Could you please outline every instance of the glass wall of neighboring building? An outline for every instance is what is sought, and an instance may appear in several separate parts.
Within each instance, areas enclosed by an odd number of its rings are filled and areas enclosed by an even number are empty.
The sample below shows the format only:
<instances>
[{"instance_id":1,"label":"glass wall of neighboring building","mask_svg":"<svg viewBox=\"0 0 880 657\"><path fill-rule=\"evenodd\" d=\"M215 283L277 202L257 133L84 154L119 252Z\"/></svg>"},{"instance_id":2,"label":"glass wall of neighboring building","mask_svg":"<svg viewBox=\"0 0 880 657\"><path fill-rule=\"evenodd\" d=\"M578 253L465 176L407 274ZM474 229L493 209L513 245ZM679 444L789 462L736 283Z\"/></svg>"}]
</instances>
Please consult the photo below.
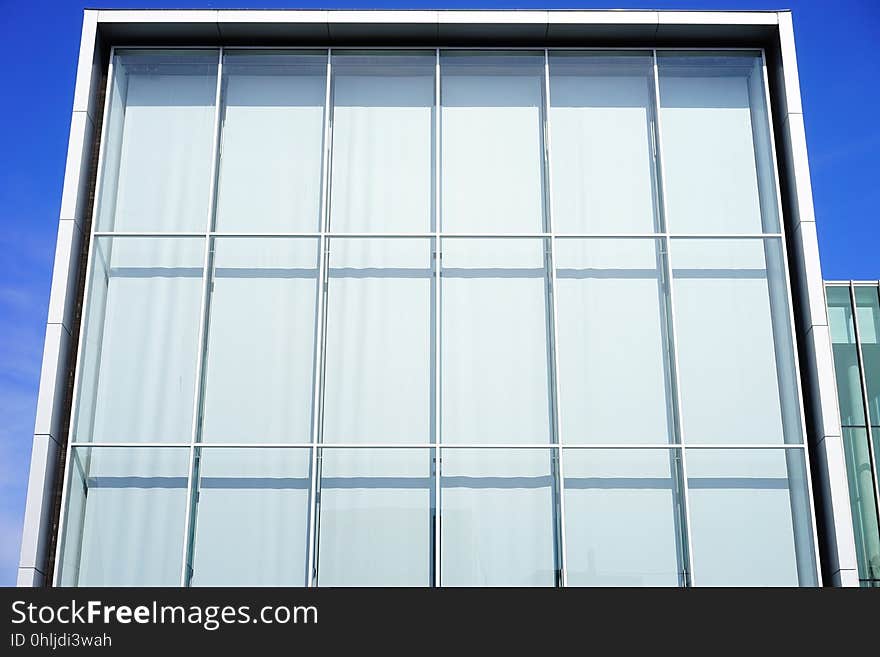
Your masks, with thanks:
<instances>
[{"instance_id":1,"label":"glass wall of neighboring building","mask_svg":"<svg viewBox=\"0 0 880 657\"><path fill-rule=\"evenodd\" d=\"M828 283L826 292L840 414L860 582L865 586L880 587L880 530L878 526L878 510L880 506L878 455L880 448L880 289L876 283Z\"/></svg>"},{"instance_id":2,"label":"glass wall of neighboring building","mask_svg":"<svg viewBox=\"0 0 880 657\"><path fill-rule=\"evenodd\" d=\"M588 586L818 585L819 581L805 442L762 57L757 51L232 49L217 50L117 49L112 57L56 575L61 585ZM867 328L871 309L865 300L858 319Z\"/></svg>"}]
</instances>

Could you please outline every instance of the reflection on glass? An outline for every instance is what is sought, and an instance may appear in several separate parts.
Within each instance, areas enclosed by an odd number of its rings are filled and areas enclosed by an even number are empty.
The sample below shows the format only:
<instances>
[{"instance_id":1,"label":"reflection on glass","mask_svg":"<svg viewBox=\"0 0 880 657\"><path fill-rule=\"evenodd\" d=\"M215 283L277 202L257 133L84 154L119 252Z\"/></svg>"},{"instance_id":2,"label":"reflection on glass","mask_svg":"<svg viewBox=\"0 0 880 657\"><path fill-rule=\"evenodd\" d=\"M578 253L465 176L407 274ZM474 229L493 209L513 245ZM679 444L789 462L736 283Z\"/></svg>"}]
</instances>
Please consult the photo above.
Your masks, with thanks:
<instances>
[{"instance_id":1,"label":"reflection on glass","mask_svg":"<svg viewBox=\"0 0 880 657\"><path fill-rule=\"evenodd\" d=\"M781 245L777 239L759 240L712 240L672 239L671 254L677 334L676 338L682 402L682 427L685 443L802 443L797 383Z\"/></svg>"},{"instance_id":2,"label":"reflection on glass","mask_svg":"<svg viewBox=\"0 0 880 657\"><path fill-rule=\"evenodd\" d=\"M218 56L217 51L181 50L118 50L114 58L110 105L106 128L97 223L99 230L136 231L205 231L208 222Z\"/></svg>"},{"instance_id":3,"label":"reflection on glass","mask_svg":"<svg viewBox=\"0 0 880 657\"><path fill-rule=\"evenodd\" d=\"M318 239L217 238L214 243L209 325L205 360L204 407L202 423L202 440L210 442L311 442L317 291Z\"/></svg>"},{"instance_id":4,"label":"reflection on glass","mask_svg":"<svg viewBox=\"0 0 880 657\"><path fill-rule=\"evenodd\" d=\"M306 582L310 453L308 449L211 449L199 449L197 467L199 473L190 581L193 586L304 586Z\"/></svg>"},{"instance_id":5,"label":"reflection on glass","mask_svg":"<svg viewBox=\"0 0 880 657\"><path fill-rule=\"evenodd\" d=\"M880 297L878 297L878 288L874 286L855 286L855 297L859 329L859 339L864 369L864 373L870 420L872 425L880 432Z\"/></svg>"},{"instance_id":6,"label":"reflection on glass","mask_svg":"<svg viewBox=\"0 0 880 657\"><path fill-rule=\"evenodd\" d=\"M670 231L682 233L727 233L774 232L778 230L778 215L768 117L765 96L761 53L725 52L658 52L660 110L667 216Z\"/></svg>"},{"instance_id":7,"label":"reflection on glass","mask_svg":"<svg viewBox=\"0 0 880 657\"><path fill-rule=\"evenodd\" d=\"M441 295L441 348L442 442L454 443L550 443L550 384L548 319L549 303L543 239L504 240L447 239L442 242Z\"/></svg>"},{"instance_id":8,"label":"reflection on glass","mask_svg":"<svg viewBox=\"0 0 880 657\"><path fill-rule=\"evenodd\" d=\"M427 232L433 230L434 144L435 53L431 51L381 52L333 51L333 149L331 182L330 229L335 232Z\"/></svg>"},{"instance_id":9,"label":"reflection on glass","mask_svg":"<svg viewBox=\"0 0 880 657\"><path fill-rule=\"evenodd\" d=\"M687 459L692 545L695 583L700 586L817 586L817 580L804 455L800 449L735 449L729 450L689 449Z\"/></svg>"},{"instance_id":10,"label":"reflection on glass","mask_svg":"<svg viewBox=\"0 0 880 657\"><path fill-rule=\"evenodd\" d=\"M321 50L312 53L250 50L244 51L226 50L223 64L223 81L222 126L216 218L217 230L240 231L317 231L319 225L327 54Z\"/></svg>"},{"instance_id":11,"label":"reflection on glass","mask_svg":"<svg viewBox=\"0 0 880 657\"><path fill-rule=\"evenodd\" d=\"M61 540L59 581L62 586L178 586L180 582L187 487L188 449L172 448L97 448L74 448L70 461L65 529Z\"/></svg>"},{"instance_id":12,"label":"reflection on glass","mask_svg":"<svg viewBox=\"0 0 880 657\"><path fill-rule=\"evenodd\" d=\"M84 326L85 333L81 358L80 389L74 437L76 441L110 442L189 442L191 438L204 256L204 240L193 238L99 238L92 245L92 280Z\"/></svg>"},{"instance_id":13,"label":"reflection on glass","mask_svg":"<svg viewBox=\"0 0 880 657\"><path fill-rule=\"evenodd\" d=\"M319 529L318 586L430 586L432 574L432 452L426 449L323 449L321 453L321 476Z\"/></svg>"},{"instance_id":14,"label":"reflection on glass","mask_svg":"<svg viewBox=\"0 0 880 657\"><path fill-rule=\"evenodd\" d=\"M880 580L880 530L878 520L873 475L866 428L851 428L843 427L843 442L847 465L847 475L859 574L861 580Z\"/></svg>"},{"instance_id":15,"label":"reflection on glass","mask_svg":"<svg viewBox=\"0 0 880 657\"><path fill-rule=\"evenodd\" d=\"M328 443L379 442L431 442L434 381L434 285L432 263L432 241L425 239L331 239L327 299L327 322L323 440Z\"/></svg>"},{"instance_id":16,"label":"reflection on glass","mask_svg":"<svg viewBox=\"0 0 880 657\"><path fill-rule=\"evenodd\" d=\"M544 225L543 124L544 53L451 51L441 53L441 158L442 230L449 232L542 232Z\"/></svg>"},{"instance_id":17,"label":"reflection on glass","mask_svg":"<svg viewBox=\"0 0 880 657\"><path fill-rule=\"evenodd\" d=\"M684 515L680 495L679 455L677 450L579 450L565 450L565 487L567 572L569 586L676 586L685 584L686 557L682 554L683 522Z\"/></svg>"},{"instance_id":18,"label":"reflection on glass","mask_svg":"<svg viewBox=\"0 0 880 657\"><path fill-rule=\"evenodd\" d=\"M671 367L668 358L667 290L664 282L661 246L657 240L593 240L565 239L556 241L557 329L559 344L560 431L562 443L667 443L672 441Z\"/></svg>"},{"instance_id":19,"label":"reflection on glass","mask_svg":"<svg viewBox=\"0 0 880 657\"><path fill-rule=\"evenodd\" d=\"M548 450L447 449L442 451L441 480L441 576L443 586L553 586L556 581L556 559L554 501L555 478L551 470L551 455Z\"/></svg>"},{"instance_id":20,"label":"reflection on glass","mask_svg":"<svg viewBox=\"0 0 880 657\"><path fill-rule=\"evenodd\" d=\"M829 321L831 335L841 423L844 427L853 426L865 426L866 422L862 393L853 314L849 286L827 286L826 291Z\"/></svg>"},{"instance_id":21,"label":"reflection on glass","mask_svg":"<svg viewBox=\"0 0 880 657\"><path fill-rule=\"evenodd\" d=\"M653 57L650 52L563 52L550 53L550 111L551 160L553 168L553 222L555 231L574 233L652 232L659 229L653 147L654 103Z\"/></svg>"}]
</instances>

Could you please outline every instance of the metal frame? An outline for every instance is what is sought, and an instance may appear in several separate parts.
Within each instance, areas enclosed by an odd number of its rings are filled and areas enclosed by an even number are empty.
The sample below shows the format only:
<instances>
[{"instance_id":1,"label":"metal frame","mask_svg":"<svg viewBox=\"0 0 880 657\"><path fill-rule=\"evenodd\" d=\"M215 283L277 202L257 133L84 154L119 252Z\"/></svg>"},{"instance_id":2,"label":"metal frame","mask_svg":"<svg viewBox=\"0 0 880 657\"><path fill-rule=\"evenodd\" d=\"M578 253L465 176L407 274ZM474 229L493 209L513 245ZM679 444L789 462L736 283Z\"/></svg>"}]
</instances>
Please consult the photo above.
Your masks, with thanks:
<instances>
[{"instance_id":1,"label":"metal frame","mask_svg":"<svg viewBox=\"0 0 880 657\"><path fill-rule=\"evenodd\" d=\"M188 565L194 532L198 476L198 451L219 448L298 448L311 450L308 540L306 585L316 587L320 505L320 449L429 449L434 458L433 585L441 586L441 530L442 524L441 449L543 449L556 456L555 486L558 497L558 556L562 587L568 585L565 518L564 451L571 449L661 449L680 454L686 564L685 585L697 585L693 563L687 454L692 449L802 450L805 459L817 580L821 582L808 450L805 442L806 425L801 390L797 394L801 423L801 444L688 444L681 423L682 404L676 343L677 332L670 246L675 240L779 239L783 253L790 333L799 389L800 379L785 237L764 50L760 48L649 48L627 47L552 48L396 47L334 48L320 46L289 48L255 47L206 48L218 53L209 215L205 232L98 231L96 218L92 224L91 237L125 238L130 237L198 238L205 239L196 384L191 443L99 443L74 441L74 423L69 430L67 461L57 555L61 556L65 527L71 453L76 449L113 447L190 449L181 585L188 585ZM556 239L653 239L665 250L663 272L667 280L670 368L675 444L562 444L559 435L559 365L556 297ZM210 264L215 238L312 238L319 241L319 270L311 443L203 443L199 441L204 364L210 296ZM551 356L551 442L538 444L446 444L441 442L442 406L441 383L442 240L449 239L541 239L549 249L547 264L551 305L548 322ZM326 360L326 307L330 239L433 239L434 248L433 282L435 286L434 313L434 434L432 443L322 443L324 369ZM780 225L778 233L671 233L667 221L658 60L658 51L719 52L751 52L762 56L762 72L770 133L772 162ZM650 233L556 233L553 224L552 168L550 154L550 53L575 51L592 52L649 52L653 59L655 170L660 230ZM222 232L214 230L217 179L222 138L221 127L224 52L237 50L324 51L327 58L324 116L320 230L316 232ZM434 231L415 233L333 233L330 226L330 196L333 125L333 52L341 50L433 51L435 56L434 144ZM546 221L544 233L443 233L441 227L442 126L441 77L441 54L446 51L516 51L544 53L543 145ZM75 376L74 411L80 399L83 331ZM88 308L93 257L90 252L83 305ZM105 155L102 141L95 198L99 199L101 173ZM111 93L107 87L102 132L106 129ZM112 84L113 61L116 48L111 49L108 85ZM61 560L56 558L54 581L58 583ZM169 48L133 46L139 50Z\"/></svg>"},{"instance_id":2,"label":"metal frame","mask_svg":"<svg viewBox=\"0 0 880 657\"><path fill-rule=\"evenodd\" d=\"M434 158L433 163L434 173L434 277L433 281L435 294L434 305L434 390L433 409L434 421L433 468L432 474L434 481L433 497L434 501L433 532L433 587L440 587L442 583L442 571L441 548L442 539L441 496L441 468L442 464L441 439L442 418L441 411L442 397L441 360L442 356L441 347L442 324L441 320L442 304L441 296L442 292L441 278L442 256L441 242L442 138L440 69L441 65L440 48L435 48L434 88Z\"/></svg>"},{"instance_id":3,"label":"metal frame","mask_svg":"<svg viewBox=\"0 0 880 657\"><path fill-rule=\"evenodd\" d=\"M807 423L803 393L803 385L799 352L796 341L797 332L796 328L788 251L788 243L785 231L785 224L775 138L773 115L765 50L761 48L761 65L762 79L769 134L773 189L775 195L778 226L783 264L785 296L789 322L788 327L788 339L792 344L792 353L796 387L801 445L805 464L813 548L813 555L818 585L823 586L822 570L819 566L820 554L814 495L813 494L812 473L809 450L807 446ZM780 411L783 402L780 398Z\"/></svg>"},{"instance_id":4,"label":"metal frame","mask_svg":"<svg viewBox=\"0 0 880 657\"><path fill-rule=\"evenodd\" d=\"M544 48L544 85L542 114L544 174L546 179L546 196L547 228L550 232L549 245L550 294L550 321L552 325L552 408L552 435L555 444L561 447L560 414L558 312L556 252L556 244L554 216L553 173L552 169L550 117L551 99L549 56L549 49ZM564 451L560 448L556 454L556 482L559 510L557 524L559 534L558 545L561 575L561 586L565 588L568 584L564 471Z\"/></svg>"},{"instance_id":5,"label":"metal frame","mask_svg":"<svg viewBox=\"0 0 880 657\"><path fill-rule=\"evenodd\" d=\"M201 302L199 318L200 323L198 331L199 347L197 354L193 412L192 417L191 444L188 477L187 503L184 524L183 549L180 586L188 585L191 572L190 563L192 555L194 528L197 511L199 472L199 464L196 454L196 444L200 442L205 358L207 354L210 301L211 272L213 243L208 234L213 228L215 221L216 192L219 172L223 79L223 47L218 52L218 60L212 140L212 154L209 193L208 209L204 239L204 261L203 265Z\"/></svg>"},{"instance_id":6,"label":"metal frame","mask_svg":"<svg viewBox=\"0 0 880 657\"><path fill-rule=\"evenodd\" d=\"M67 479L63 483L58 532L55 548L55 563L54 572L46 575L52 577L53 586L57 586L61 570L63 551L66 541L67 509L69 492L70 466L74 444L73 440L81 395L82 381L83 348L88 319L87 315L95 256L94 257L95 234L98 221L98 205L102 190L103 170L102 166L105 156L107 140L104 138L109 120L109 111L112 94L110 89L114 83L115 63L114 50L111 49L109 60L101 128L101 137L98 155L98 167L94 195L94 205L91 224L85 280L85 288L83 292L83 311L80 318L81 325L77 350L77 357L74 371L73 392L65 458L64 475Z\"/></svg>"},{"instance_id":7,"label":"metal frame","mask_svg":"<svg viewBox=\"0 0 880 657\"><path fill-rule=\"evenodd\" d=\"M318 445L322 442L323 420L323 385L326 321L327 271L329 267L329 247L325 233L329 230L330 202L330 184L332 149L332 49L328 49L325 85L325 103L323 120L321 212L320 223L322 230L320 235L318 293L314 365L314 392L312 402L312 427L313 433L311 451L309 516L306 574L305 581L307 586L315 586L317 582L317 547L320 509L319 502L320 489L319 485L321 464L318 457Z\"/></svg>"},{"instance_id":8,"label":"metal frame","mask_svg":"<svg viewBox=\"0 0 880 657\"><path fill-rule=\"evenodd\" d=\"M642 46L556 46L549 48L538 46L458 46L409 45L402 46L385 46L377 45L355 46L310 45L296 46L223 46L228 51L325 51L332 50L345 52L384 51L421 51L425 53L436 51L505 52L532 52L538 57L547 49L557 52L617 52L617 51L650 53L659 50L666 52L753 52L757 54L764 49L760 47L735 47L663 46L658 48ZM160 46L150 45L120 45L113 46L117 50L200 50L204 51L217 50L220 46L211 45L201 46L171 45Z\"/></svg>"},{"instance_id":9,"label":"metal frame","mask_svg":"<svg viewBox=\"0 0 880 657\"><path fill-rule=\"evenodd\" d=\"M679 443L580 443L562 444L550 442L544 443L442 443L441 449L540 449L589 450L646 449L675 450L684 447ZM687 449L722 450L797 450L803 447L799 444L702 443L702 444L687 445ZM341 443L321 443L319 449L433 449L437 443ZM191 443L169 442L75 442L70 446L82 448L175 448L192 447ZM239 449L243 448L300 449L313 447L315 443L267 443L216 442L198 444L197 449Z\"/></svg>"},{"instance_id":10,"label":"metal frame","mask_svg":"<svg viewBox=\"0 0 880 657\"><path fill-rule=\"evenodd\" d=\"M668 307L668 319L670 335L666 346L670 355L671 379L673 391L673 438L684 448L685 443L682 419L682 405L677 346L677 326L675 315L674 287L671 260L671 243L669 229L666 184L665 162L663 154L663 139L661 113L659 62L656 48L652 52L652 60L654 99L653 115L655 123L653 132L656 170L656 184L659 201L658 206L660 227L663 235L659 239L663 252L663 274L666 280L665 291ZM680 473L670 470L673 476L681 475L681 500L684 516L684 533L687 571L684 575L684 585L695 586L695 581L692 544L689 484L686 459L687 451L683 448L680 452Z\"/></svg>"},{"instance_id":11,"label":"metal frame","mask_svg":"<svg viewBox=\"0 0 880 657\"><path fill-rule=\"evenodd\" d=\"M209 231L206 236L214 238L310 238L317 239L325 236L335 239L419 239L431 239L437 236L436 232L426 233L358 233L346 232L336 233L328 231L322 232L223 232ZM443 239L563 239L659 239L665 237L668 233L553 233L547 232L525 233L500 233L442 233ZM782 233L714 233L706 234L684 233L670 233L673 239L691 239L700 240L719 239L726 240L782 238ZM139 232L129 231L123 232L101 231L94 234L98 237L109 237L118 238L131 237L204 238L207 233L181 232Z\"/></svg>"}]
</instances>

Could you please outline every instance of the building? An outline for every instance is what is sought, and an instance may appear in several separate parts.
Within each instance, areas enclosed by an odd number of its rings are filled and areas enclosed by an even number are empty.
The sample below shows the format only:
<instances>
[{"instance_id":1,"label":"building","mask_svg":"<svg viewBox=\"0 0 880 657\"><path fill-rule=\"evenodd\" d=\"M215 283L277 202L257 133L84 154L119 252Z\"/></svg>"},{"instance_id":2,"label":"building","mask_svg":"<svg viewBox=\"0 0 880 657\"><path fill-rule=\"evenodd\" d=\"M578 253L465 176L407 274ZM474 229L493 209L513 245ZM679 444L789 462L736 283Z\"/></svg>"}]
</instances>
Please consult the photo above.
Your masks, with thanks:
<instances>
[{"instance_id":1,"label":"building","mask_svg":"<svg viewBox=\"0 0 880 657\"><path fill-rule=\"evenodd\" d=\"M863 586L880 587L880 532L878 528L878 490L878 452L880 446L880 342L880 289L877 282L826 282L826 290L840 412L860 582Z\"/></svg>"},{"instance_id":2,"label":"building","mask_svg":"<svg viewBox=\"0 0 880 657\"><path fill-rule=\"evenodd\" d=\"M482 585L857 586L860 579L812 202L791 18L789 12L523 11L93 11L84 20L35 434L19 579L21 585Z\"/></svg>"}]
</instances>

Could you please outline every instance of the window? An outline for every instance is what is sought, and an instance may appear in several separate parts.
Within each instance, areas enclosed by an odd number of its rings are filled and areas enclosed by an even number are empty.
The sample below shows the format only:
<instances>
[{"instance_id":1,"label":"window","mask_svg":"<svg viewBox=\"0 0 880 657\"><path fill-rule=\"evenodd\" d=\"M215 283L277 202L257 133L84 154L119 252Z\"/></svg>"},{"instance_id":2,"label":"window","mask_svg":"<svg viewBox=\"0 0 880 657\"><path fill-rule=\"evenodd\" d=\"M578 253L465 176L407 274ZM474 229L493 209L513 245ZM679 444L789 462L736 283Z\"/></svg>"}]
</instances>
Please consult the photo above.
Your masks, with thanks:
<instances>
[{"instance_id":1,"label":"window","mask_svg":"<svg viewBox=\"0 0 880 657\"><path fill-rule=\"evenodd\" d=\"M441 54L441 93L442 229L448 232L471 233L538 233L544 228L543 173L543 56L537 53L445 51Z\"/></svg>"},{"instance_id":2,"label":"window","mask_svg":"<svg viewBox=\"0 0 880 657\"><path fill-rule=\"evenodd\" d=\"M748 52L679 52L658 53L661 138L668 225L673 233L725 233L776 232L779 223L768 119L763 79L763 64L760 54Z\"/></svg>"},{"instance_id":3,"label":"window","mask_svg":"<svg viewBox=\"0 0 880 657\"><path fill-rule=\"evenodd\" d=\"M57 581L63 584L513 586L669 586L818 583L785 253L781 235L762 55L756 51L412 49L319 48L129 49L114 51L76 389ZM862 403L861 423L846 435L848 466L855 476L865 560L877 551L870 440ZM850 301L846 344L858 373L855 335L861 327L866 368L878 315L876 294L860 293L855 324Z\"/></svg>"},{"instance_id":4,"label":"window","mask_svg":"<svg viewBox=\"0 0 880 657\"><path fill-rule=\"evenodd\" d=\"M84 332L80 394L73 439L84 442L189 442L191 438L199 338L199 319L204 253L204 239L118 237L97 239L92 248L92 279Z\"/></svg>"},{"instance_id":5,"label":"window","mask_svg":"<svg viewBox=\"0 0 880 657\"><path fill-rule=\"evenodd\" d=\"M318 573L318 586L430 586L432 576L433 498L432 453L424 449L322 449L321 462Z\"/></svg>"},{"instance_id":6,"label":"window","mask_svg":"<svg viewBox=\"0 0 880 657\"><path fill-rule=\"evenodd\" d=\"M450 239L442 242L443 256L441 275L442 433L441 440L446 443L550 443L550 366L548 362L548 291L544 240Z\"/></svg>"},{"instance_id":7,"label":"window","mask_svg":"<svg viewBox=\"0 0 880 657\"><path fill-rule=\"evenodd\" d=\"M180 581L186 510L189 450L184 448L74 448L69 463L68 481L67 534L61 538L59 581L62 586L176 586Z\"/></svg>"},{"instance_id":8,"label":"window","mask_svg":"<svg viewBox=\"0 0 880 657\"><path fill-rule=\"evenodd\" d=\"M556 532L554 509L556 484L549 449L443 449L442 453L441 478L441 579L443 586L552 586L556 581Z\"/></svg>"},{"instance_id":9,"label":"window","mask_svg":"<svg viewBox=\"0 0 880 657\"><path fill-rule=\"evenodd\" d=\"M308 581L305 567L308 539L310 449L232 448L210 448L197 451L197 497L190 583L195 586L302 586Z\"/></svg>"},{"instance_id":10,"label":"window","mask_svg":"<svg viewBox=\"0 0 880 657\"><path fill-rule=\"evenodd\" d=\"M672 401L672 365L669 358L670 329L668 311L668 292L664 274L665 254L659 240L565 239L556 242L557 327L560 353L566 356L559 359L560 433L564 443L675 443Z\"/></svg>"},{"instance_id":11,"label":"window","mask_svg":"<svg viewBox=\"0 0 880 657\"><path fill-rule=\"evenodd\" d=\"M321 211L322 155L327 56L321 52L229 50L224 56L223 69L222 127L216 219L217 231L314 231L318 229Z\"/></svg>"},{"instance_id":12,"label":"window","mask_svg":"<svg viewBox=\"0 0 880 657\"><path fill-rule=\"evenodd\" d=\"M327 443L427 443L433 441L431 418L433 404L435 337L433 318L435 287L432 262L432 239L350 239L332 238L330 242L329 270L328 275L323 441Z\"/></svg>"},{"instance_id":13,"label":"window","mask_svg":"<svg viewBox=\"0 0 880 657\"><path fill-rule=\"evenodd\" d=\"M259 443L311 442L314 371L318 282L318 239L216 238L214 242L205 365L201 438L205 442Z\"/></svg>"},{"instance_id":14,"label":"window","mask_svg":"<svg viewBox=\"0 0 880 657\"><path fill-rule=\"evenodd\" d=\"M690 449L687 457L688 479L694 573L697 583L702 586L815 586L818 581L812 564L815 560L803 451L796 449L728 450Z\"/></svg>"},{"instance_id":15,"label":"window","mask_svg":"<svg viewBox=\"0 0 880 657\"><path fill-rule=\"evenodd\" d=\"M550 54L550 126L554 230L564 233L596 233L653 232L660 229L653 139L655 94L652 57L650 52L565 51Z\"/></svg>"},{"instance_id":16,"label":"window","mask_svg":"<svg viewBox=\"0 0 880 657\"><path fill-rule=\"evenodd\" d=\"M216 51L178 50L157 51L137 50L121 50L114 57L110 102L97 222L101 230L130 231L203 231L208 225L218 58Z\"/></svg>"},{"instance_id":17,"label":"window","mask_svg":"<svg viewBox=\"0 0 880 657\"><path fill-rule=\"evenodd\" d=\"M573 586L677 586L686 583L687 560L684 551L685 517L681 502L680 450L652 449L565 449L565 494L568 585Z\"/></svg>"},{"instance_id":18,"label":"window","mask_svg":"<svg viewBox=\"0 0 880 657\"><path fill-rule=\"evenodd\" d=\"M433 52L357 51L338 51L333 57L333 150L331 184L330 229L335 232L425 232L433 230L434 202L434 149L433 134L435 95L435 58Z\"/></svg>"},{"instance_id":19,"label":"window","mask_svg":"<svg viewBox=\"0 0 880 657\"><path fill-rule=\"evenodd\" d=\"M789 313L787 303L779 239L717 240L672 239L671 262L677 326L677 346L682 398L682 428L686 443L765 443L802 442L802 434Z\"/></svg>"}]
</instances>

